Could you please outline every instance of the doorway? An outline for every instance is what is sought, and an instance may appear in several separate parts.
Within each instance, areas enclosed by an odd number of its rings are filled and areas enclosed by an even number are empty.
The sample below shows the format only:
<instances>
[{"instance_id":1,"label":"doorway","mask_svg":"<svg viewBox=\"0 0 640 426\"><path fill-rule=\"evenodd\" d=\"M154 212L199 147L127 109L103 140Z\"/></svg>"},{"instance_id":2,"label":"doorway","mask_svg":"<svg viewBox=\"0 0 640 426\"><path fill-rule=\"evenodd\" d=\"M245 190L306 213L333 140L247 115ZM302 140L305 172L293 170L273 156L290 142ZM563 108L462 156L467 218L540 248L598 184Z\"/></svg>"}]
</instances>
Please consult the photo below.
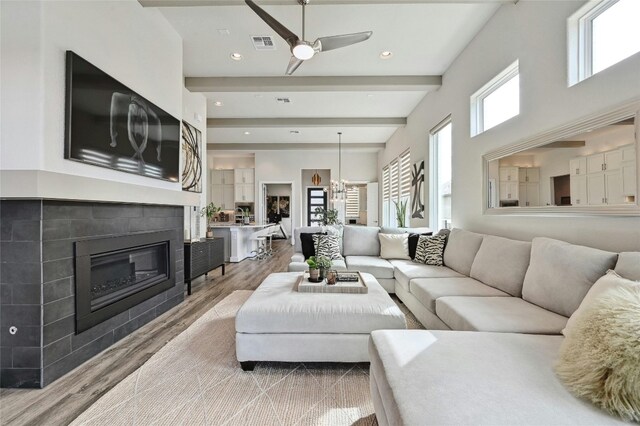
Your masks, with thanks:
<instances>
[{"instance_id":1,"label":"doorway","mask_svg":"<svg viewBox=\"0 0 640 426\"><path fill-rule=\"evenodd\" d=\"M281 229L280 235L274 238L291 239L293 228L293 182L268 182L262 184L262 217L264 223L279 224Z\"/></svg>"},{"instance_id":2,"label":"doorway","mask_svg":"<svg viewBox=\"0 0 640 426\"><path fill-rule=\"evenodd\" d=\"M325 210L327 209L327 191L322 188L307 188L307 207L306 212L307 226L322 226L323 224L321 220L322 216L317 214L315 211L319 206Z\"/></svg>"}]
</instances>

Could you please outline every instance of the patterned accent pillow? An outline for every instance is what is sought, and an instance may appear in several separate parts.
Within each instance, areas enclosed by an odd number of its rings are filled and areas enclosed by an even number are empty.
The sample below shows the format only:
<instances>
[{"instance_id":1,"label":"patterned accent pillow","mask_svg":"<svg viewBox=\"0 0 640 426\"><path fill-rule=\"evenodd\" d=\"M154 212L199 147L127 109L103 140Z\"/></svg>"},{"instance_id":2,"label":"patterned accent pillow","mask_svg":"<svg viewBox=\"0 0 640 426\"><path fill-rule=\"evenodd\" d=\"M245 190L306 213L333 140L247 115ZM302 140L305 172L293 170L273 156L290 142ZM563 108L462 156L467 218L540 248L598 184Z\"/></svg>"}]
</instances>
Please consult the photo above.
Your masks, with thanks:
<instances>
[{"instance_id":1,"label":"patterned accent pillow","mask_svg":"<svg viewBox=\"0 0 640 426\"><path fill-rule=\"evenodd\" d=\"M446 239L445 235L424 236L420 235L416 249L415 262L435 266L441 266L444 264L443 260L443 256Z\"/></svg>"},{"instance_id":2,"label":"patterned accent pillow","mask_svg":"<svg viewBox=\"0 0 640 426\"><path fill-rule=\"evenodd\" d=\"M340 252L341 242L341 238L337 236L333 235L313 235L313 239L315 248L315 253L316 257L326 257L332 260L342 260L344 259Z\"/></svg>"}]
</instances>

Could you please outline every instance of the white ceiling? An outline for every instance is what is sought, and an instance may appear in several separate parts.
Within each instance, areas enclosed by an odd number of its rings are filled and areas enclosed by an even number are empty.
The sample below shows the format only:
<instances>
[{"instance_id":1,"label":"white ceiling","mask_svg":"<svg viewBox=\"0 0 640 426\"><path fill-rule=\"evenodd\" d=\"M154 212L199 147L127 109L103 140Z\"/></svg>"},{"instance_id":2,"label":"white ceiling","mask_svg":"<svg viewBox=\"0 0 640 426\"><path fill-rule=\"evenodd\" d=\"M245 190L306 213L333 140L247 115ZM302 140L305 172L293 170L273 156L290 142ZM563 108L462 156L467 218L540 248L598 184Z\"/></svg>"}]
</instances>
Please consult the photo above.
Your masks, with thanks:
<instances>
[{"instance_id":1,"label":"white ceiling","mask_svg":"<svg viewBox=\"0 0 640 426\"><path fill-rule=\"evenodd\" d=\"M293 76L440 76L498 8L501 2L405 4L361 4L315 5L312 0L307 9L306 39L312 41L318 37L372 30L374 35L363 43L320 54L303 64ZM184 74L188 77L283 77L291 54L286 43L245 5L232 6L162 7L161 11L184 39ZM323 92L314 91L278 92L271 89L261 92L205 92L208 102L207 115L211 118L310 118L407 117L429 90L375 91L341 91L328 89ZM297 138L289 134L289 128L250 128L251 135L244 135L242 128L208 129L208 143L330 143L336 141L335 131L342 130L352 138L351 143L368 143L386 142L396 129L383 127L337 129L322 127L308 127ZM291 0L291 6L260 6L301 37L301 8L295 0ZM249 36L272 36L276 44L276 51L255 51ZM383 50L393 51L392 58L383 60L378 57ZM285 96L293 101L289 104L277 104L275 98ZM230 59L231 52L241 53L244 59L238 62ZM213 106L214 101L222 101L223 107ZM219 33L223 29L229 31L228 35Z\"/></svg>"}]
</instances>

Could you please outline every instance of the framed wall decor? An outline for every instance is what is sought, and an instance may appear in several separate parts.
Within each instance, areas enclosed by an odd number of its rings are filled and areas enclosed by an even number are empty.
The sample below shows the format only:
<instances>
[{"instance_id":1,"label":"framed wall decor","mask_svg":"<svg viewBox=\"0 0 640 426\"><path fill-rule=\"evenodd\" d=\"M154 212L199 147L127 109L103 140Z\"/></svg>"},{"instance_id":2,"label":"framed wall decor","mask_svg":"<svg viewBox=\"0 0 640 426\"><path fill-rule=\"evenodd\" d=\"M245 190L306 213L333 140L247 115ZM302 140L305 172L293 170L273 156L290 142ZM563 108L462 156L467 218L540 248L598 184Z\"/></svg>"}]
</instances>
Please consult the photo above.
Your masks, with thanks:
<instances>
[{"instance_id":1,"label":"framed wall decor","mask_svg":"<svg viewBox=\"0 0 640 426\"><path fill-rule=\"evenodd\" d=\"M424 160L413 164L411 172L412 176L411 187L411 218L424 219L424 211L425 207L423 197L424 173Z\"/></svg>"},{"instance_id":2,"label":"framed wall decor","mask_svg":"<svg viewBox=\"0 0 640 426\"><path fill-rule=\"evenodd\" d=\"M182 187L183 191L202 193L202 160L200 154L202 136L200 131L186 121L182 121Z\"/></svg>"}]
</instances>

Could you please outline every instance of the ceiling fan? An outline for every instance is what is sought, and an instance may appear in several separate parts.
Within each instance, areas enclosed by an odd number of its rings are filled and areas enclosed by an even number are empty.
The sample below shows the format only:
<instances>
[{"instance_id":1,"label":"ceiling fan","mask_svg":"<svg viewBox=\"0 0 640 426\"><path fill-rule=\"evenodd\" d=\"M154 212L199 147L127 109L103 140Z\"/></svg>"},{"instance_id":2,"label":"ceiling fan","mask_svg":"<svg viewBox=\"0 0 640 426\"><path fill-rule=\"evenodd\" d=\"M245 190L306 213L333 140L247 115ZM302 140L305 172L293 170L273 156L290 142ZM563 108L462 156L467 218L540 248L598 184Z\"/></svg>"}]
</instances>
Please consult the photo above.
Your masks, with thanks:
<instances>
[{"instance_id":1,"label":"ceiling fan","mask_svg":"<svg viewBox=\"0 0 640 426\"><path fill-rule=\"evenodd\" d=\"M364 41L371 37L372 31L341 35L322 37L318 38L315 42L311 43L305 40L305 7L309 2L309 0L297 0L302 7L302 39L287 28L261 8L252 0L245 0L246 4L266 23L289 44L292 56L286 71L286 75L291 75L304 61L312 58L315 54L344 47Z\"/></svg>"}]
</instances>

